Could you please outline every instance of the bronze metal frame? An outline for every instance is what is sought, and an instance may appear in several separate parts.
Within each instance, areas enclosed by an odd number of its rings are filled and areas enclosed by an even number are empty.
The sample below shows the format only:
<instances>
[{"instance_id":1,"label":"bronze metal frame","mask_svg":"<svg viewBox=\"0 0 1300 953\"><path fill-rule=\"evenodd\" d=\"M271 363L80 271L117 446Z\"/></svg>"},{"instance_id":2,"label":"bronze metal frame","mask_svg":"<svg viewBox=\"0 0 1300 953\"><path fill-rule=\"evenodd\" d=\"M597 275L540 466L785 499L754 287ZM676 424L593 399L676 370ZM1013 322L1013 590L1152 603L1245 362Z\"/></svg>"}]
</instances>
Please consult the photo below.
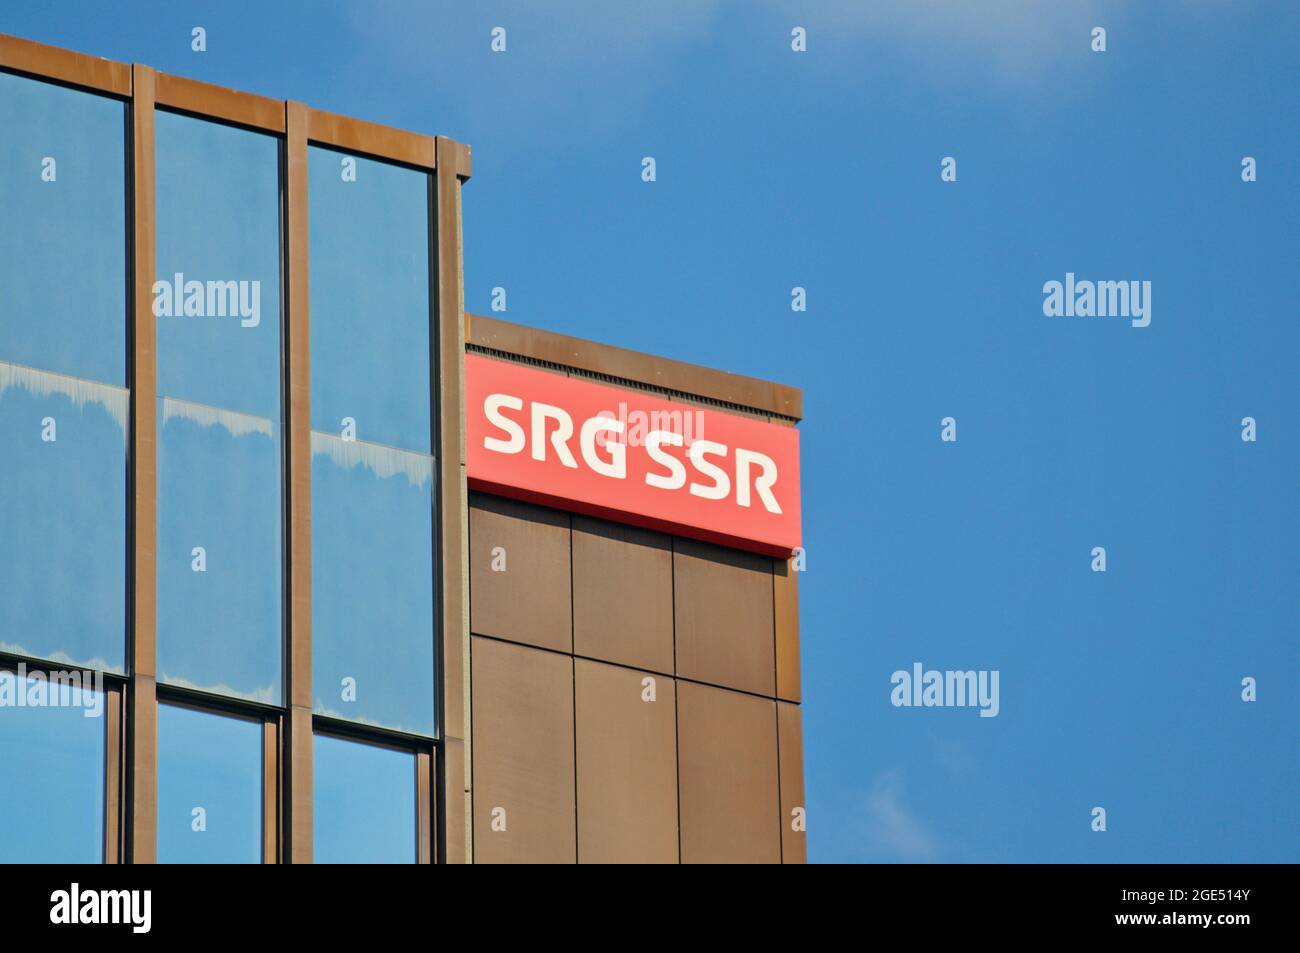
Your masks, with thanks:
<instances>
[{"instance_id":1,"label":"bronze metal frame","mask_svg":"<svg viewBox=\"0 0 1300 953\"><path fill-rule=\"evenodd\" d=\"M164 73L157 73L156 105L208 118L219 119L283 136L286 126L285 103L278 101Z\"/></svg>"},{"instance_id":2,"label":"bronze metal frame","mask_svg":"<svg viewBox=\"0 0 1300 953\"><path fill-rule=\"evenodd\" d=\"M104 829L104 863L109 864L122 863L124 810L124 751L125 747L124 684L120 683L106 684L107 696L105 718L106 745L105 750L104 804L105 808Z\"/></svg>"},{"instance_id":3,"label":"bronze metal frame","mask_svg":"<svg viewBox=\"0 0 1300 953\"><path fill-rule=\"evenodd\" d=\"M470 821L471 780L470 633L469 619L468 508L463 420L465 327L463 299L463 261L461 219L461 185L470 175L470 148L445 137L436 138L436 157L444 171L434 176L434 230L432 276L436 278L434 326L436 339L439 398L438 432L435 436L439 468L438 533L442 544L438 592L441 676L439 693L443 746L438 774L441 782L458 781L459 790L444 788L439 826L440 862L469 863L473 856L473 827ZM461 763L447 766L446 758L455 756Z\"/></svg>"},{"instance_id":4,"label":"bronze metal frame","mask_svg":"<svg viewBox=\"0 0 1300 953\"><path fill-rule=\"evenodd\" d=\"M310 336L307 176L307 136L311 111L301 103L289 102L284 105L286 138L285 150L287 333L287 431L288 587L287 713L285 827L287 835L289 863L311 863L313 856L313 816L311 580Z\"/></svg>"},{"instance_id":5,"label":"bronze metal frame","mask_svg":"<svg viewBox=\"0 0 1300 953\"><path fill-rule=\"evenodd\" d=\"M132 304L130 482L132 497L129 515L132 542L129 659L130 701L127 781L131 805L127 821L129 847L125 858L132 863L153 863L156 859L157 688L156 683L156 538L157 518L156 323L152 311L152 286L156 277L156 190L154 140L155 72L150 67L135 65L132 70L130 177L132 254Z\"/></svg>"},{"instance_id":6,"label":"bronze metal frame","mask_svg":"<svg viewBox=\"0 0 1300 953\"><path fill-rule=\"evenodd\" d=\"M49 79L128 99L132 94L132 66L0 33L0 67Z\"/></svg>"},{"instance_id":7,"label":"bronze metal frame","mask_svg":"<svg viewBox=\"0 0 1300 953\"><path fill-rule=\"evenodd\" d=\"M262 767L263 783L263 851L262 862L269 864L279 863L281 855L282 827L281 794L281 769L282 759L281 729L282 719L278 714L266 714L263 719L263 763Z\"/></svg>"}]
</instances>

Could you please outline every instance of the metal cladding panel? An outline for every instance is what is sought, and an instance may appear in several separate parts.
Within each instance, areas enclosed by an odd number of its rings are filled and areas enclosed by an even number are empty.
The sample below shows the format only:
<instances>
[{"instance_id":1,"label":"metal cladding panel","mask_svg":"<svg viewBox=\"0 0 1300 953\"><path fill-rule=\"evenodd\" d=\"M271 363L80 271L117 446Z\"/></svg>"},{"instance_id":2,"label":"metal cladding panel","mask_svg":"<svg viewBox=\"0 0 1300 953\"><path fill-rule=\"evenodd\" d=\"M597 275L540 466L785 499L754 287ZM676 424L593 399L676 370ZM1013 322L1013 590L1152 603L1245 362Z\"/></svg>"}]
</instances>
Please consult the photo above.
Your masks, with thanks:
<instances>
[{"instance_id":1,"label":"metal cladding panel","mask_svg":"<svg viewBox=\"0 0 1300 953\"><path fill-rule=\"evenodd\" d=\"M776 670L776 695L783 700L797 702L801 701L801 678L800 639L798 615L798 575L791 566L791 560L773 560L773 582Z\"/></svg>"},{"instance_id":2,"label":"metal cladding panel","mask_svg":"<svg viewBox=\"0 0 1300 953\"><path fill-rule=\"evenodd\" d=\"M674 545L676 660L678 676L724 686L771 697L775 694L774 621L772 561L768 558L689 540L677 539Z\"/></svg>"},{"instance_id":3,"label":"metal cladding panel","mask_svg":"<svg viewBox=\"0 0 1300 953\"><path fill-rule=\"evenodd\" d=\"M777 707L782 837L782 863L806 863L807 853L802 731L802 712L800 706L778 701Z\"/></svg>"},{"instance_id":4,"label":"metal cladding panel","mask_svg":"<svg viewBox=\"0 0 1300 953\"><path fill-rule=\"evenodd\" d=\"M491 863L571 863L576 862L573 659L562 655L477 637L472 639L473 695L473 813L475 861Z\"/></svg>"},{"instance_id":5,"label":"metal cladding panel","mask_svg":"<svg viewBox=\"0 0 1300 953\"><path fill-rule=\"evenodd\" d=\"M463 864L467 862L466 839L464 835L466 797L465 758L464 741L447 737L444 741L442 768L445 781L444 787L445 797L445 862L449 864Z\"/></svg>"},{"instance_id":6,"label":"metal cladding panel","mask_svg":"<svg viewBox=\"0 0 1300 953\"><path fill-rule=\"evenodd\" d=\"M588 863L677 863L678 855L675 689L673 679L630 669L580 659L576 660L576 752L579 862Z\"/></svg>"},{"instance_id":7,"label":"metal cladding panel","mask_svg":"<svg viewBox=\"0 0 1300 953\"><path fill-rule=\"evenodd\" d=\"M470 548L471 632L565 652L572 652L572 626L570 564L570 532L569 515L508 499L475 495L470 504Z\"/></svg>"},{"instance_id":8,"label":"metal cladding panel","mask_svg":"<svg viewBox=\"0 0 1300 953\"><path fill-rule=\"evenodd\" d=\"M578 655L664 673L673 672L673 592L671 539L648 530L575 516L573 520L573 571L574 651Z\"/></svg>"},{"instance_id":9,"label":"metal cladding panel","mask_svg":"<svg viewBox=\"0 0 1300 953\"><path fill-rule=\"evenodd\" d=\"M679 781L681 805L681 858L684 863L780 863L781 841L778 795L776 705L775 701L687 682L678 682L678 708Z\"/></svg>"}]
</instances>

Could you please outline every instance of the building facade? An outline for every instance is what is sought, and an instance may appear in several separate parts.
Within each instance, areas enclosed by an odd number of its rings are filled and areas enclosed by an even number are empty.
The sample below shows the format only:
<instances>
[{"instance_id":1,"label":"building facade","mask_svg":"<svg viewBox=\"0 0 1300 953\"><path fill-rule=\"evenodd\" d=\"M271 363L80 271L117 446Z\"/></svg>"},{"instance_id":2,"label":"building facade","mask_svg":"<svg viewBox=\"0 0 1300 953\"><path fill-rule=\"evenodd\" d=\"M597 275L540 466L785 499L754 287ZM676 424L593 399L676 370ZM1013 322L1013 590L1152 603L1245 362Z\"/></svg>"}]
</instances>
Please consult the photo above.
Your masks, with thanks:
<instances>
[{"instance_id":1,"label":"building facade","mask_svg":"<svg viewBox=\"0 0 1300 953\"><path fill-rule=\"evenodd\" d=\"M797 584L798 390L464 313L460 193L472 170L467 146L0 35L0 574L0 748L26 770L0 774L0 861L208 862L802 862L804 846Z\"/></svg>"}]
</instances>

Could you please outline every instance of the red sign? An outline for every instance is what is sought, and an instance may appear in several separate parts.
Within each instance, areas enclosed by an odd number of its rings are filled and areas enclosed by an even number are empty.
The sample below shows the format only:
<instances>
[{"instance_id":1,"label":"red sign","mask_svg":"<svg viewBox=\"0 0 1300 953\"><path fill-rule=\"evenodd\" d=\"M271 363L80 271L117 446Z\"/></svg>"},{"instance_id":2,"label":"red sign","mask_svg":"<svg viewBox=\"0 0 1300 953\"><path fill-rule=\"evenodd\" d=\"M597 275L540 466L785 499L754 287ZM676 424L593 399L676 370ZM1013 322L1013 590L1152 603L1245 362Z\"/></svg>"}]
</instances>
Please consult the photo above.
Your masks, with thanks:
<instances>
[{"instance_id":1,"label":"red sign","mask_svg":"<svg viewBox=\"0 0 1300 953\"><path fill-rule=\"evenodd\" d=\"M801 542L798 430L792 428L469 353L465 355L468 483L476 489L778 556L788 556Z\"/></svg>"}]
</instances>

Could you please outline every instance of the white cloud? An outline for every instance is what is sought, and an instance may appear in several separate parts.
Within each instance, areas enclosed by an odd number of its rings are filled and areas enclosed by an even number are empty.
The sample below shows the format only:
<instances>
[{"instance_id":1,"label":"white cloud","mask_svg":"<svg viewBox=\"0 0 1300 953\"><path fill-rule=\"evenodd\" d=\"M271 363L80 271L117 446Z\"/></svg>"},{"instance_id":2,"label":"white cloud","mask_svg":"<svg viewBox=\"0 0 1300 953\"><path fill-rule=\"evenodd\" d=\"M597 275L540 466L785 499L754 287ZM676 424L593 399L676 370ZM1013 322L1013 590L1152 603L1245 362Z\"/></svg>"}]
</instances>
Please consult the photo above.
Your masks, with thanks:
<instances>
[{"instance_id":1,"label":"white cloud","mask_svg":"<svg viewBox=\"0 0 1300 953\"><path fill-rule=\"evenodd\" d=\"M971 85L994 92L1052 96L1080 87L1078 76L1092 66L1091 28L1106 26L1112 52L1143 42L1128 35L1142 9L1118 0L825 0L803 4L786 0L663 0L644 4L612 3L607 0L497 0L477 5L443 0L375 0L346 7L356 42L354 61L341 71L345 83L363 86L380 78L409 83L428 105L430 128L476 143L529 144L524 155L565 153L567 142L641 126L648 103L660 95L710 98L715 80L734 85L737 70L753 73L757 85L763 72L791 68L790 29L797 25L807 28L809 48L797 67L815 76L831 98L843 91L861 93L866 66L887 59L899 85ZM491 30L499 26L507 30L507 52L491 52ZM1205 14L1206 4L1179 5L1189 16Z\"/></svg>"},{"instance_id":2,"label":"white cloud","mask_svg":"<svg viewBox=\"0 0 1300 953\"><path fill-rule=\"evenodd\" d=\"M488 123L504 125L515 135L544 132L550 139L624 121L635 124L645 100L675 76L672 57L692 44L707 41L721 7L721 0L659 0L644 5L590 0L540 3L517 0L484 4L391 0L349 8L362 62L378 56L382 62L426 87L428 101L442 104L472 127ZM490 50L491 32L497 26L506 29L507 52L495 53Z\"/></svg>"},{"instance_id":3,"label":"white cloud","mask_svg":"<svg viewBox=\"0 0 1300 953\"><path fill-rule=\"evenodd\" d=\"M922 862L934 860L937 852L934 838L921 822L905 804L901 772L894 770L877 775L867 802L868 812L868 834L875 847L895 854L903 861Z\"/></svg>"},{"instance_id":4,"label":"white cloud","mask_svg":"<svg viewBox=\"0 0 1300 953\"><path fill-rule=\"evenodd\" d=\"M1123 5L1090 0L896 0L827 0L809 7L802 18L809 31L809 52L819 45L841 54L850 43L860 56L897 55L917 66L917 78L992 81L1013 85L1058 74L1063 60L1076 54L1080 63L1090 54L1091 30L1095 25L1111 30L1126 21ZM787 6L777 0L768 0L773 10Z\"/></svg>"}]
</instances>

